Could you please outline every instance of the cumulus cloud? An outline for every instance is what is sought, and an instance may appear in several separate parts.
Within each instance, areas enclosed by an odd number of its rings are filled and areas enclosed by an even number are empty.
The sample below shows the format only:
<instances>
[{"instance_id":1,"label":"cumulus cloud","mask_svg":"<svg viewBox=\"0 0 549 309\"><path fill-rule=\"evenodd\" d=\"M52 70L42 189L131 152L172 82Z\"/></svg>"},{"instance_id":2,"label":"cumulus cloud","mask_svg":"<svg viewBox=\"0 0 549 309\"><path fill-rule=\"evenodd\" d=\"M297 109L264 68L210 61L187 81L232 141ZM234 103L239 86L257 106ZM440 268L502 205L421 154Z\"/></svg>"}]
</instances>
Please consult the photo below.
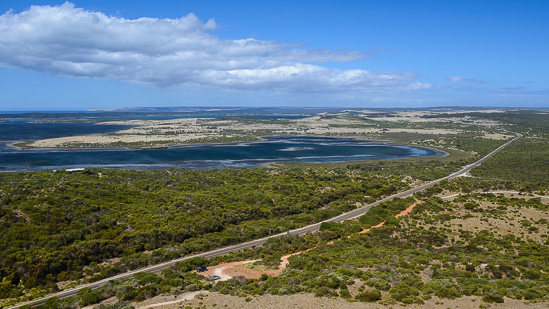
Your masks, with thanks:
<instances>
[{"instance_id":1,"label":"cumulus cloud","mask_svg":"<svg viewBox=\"0 0 549 309\"><path fill-rule=\"evenodd\" d=\"M21 13L7 12L0 16L0 66L33 70L56 75L75 77L107 78L159 87L206 87L235 90L259 90L297 92L404 90L429 89L431 85L416 82L416 73L382 73L363 70L341 70L322 66L322 62L345 62L358 60L368 56L361 51L335 51L308 49L296 44L251 39L229 40L220 38L212 34L216 28L215 20L202 21L192 14L176 19L139 18L135 19L108 16L103 13L84 10L68 2L59 6L33 6Z\"/></svg>"},{"instance_id":2,"label":"cumulus cloud","mask_svg":"<svg viewBox=\"0 0 549 309\"><path fill-rule=\"evenodd\" d=\"M455 76L451 76L446 79L449 81L455 83L464 82L481 84L483 83L487 83L487 81L476 79L467 78Z\"/></svg>"}]
</instances>

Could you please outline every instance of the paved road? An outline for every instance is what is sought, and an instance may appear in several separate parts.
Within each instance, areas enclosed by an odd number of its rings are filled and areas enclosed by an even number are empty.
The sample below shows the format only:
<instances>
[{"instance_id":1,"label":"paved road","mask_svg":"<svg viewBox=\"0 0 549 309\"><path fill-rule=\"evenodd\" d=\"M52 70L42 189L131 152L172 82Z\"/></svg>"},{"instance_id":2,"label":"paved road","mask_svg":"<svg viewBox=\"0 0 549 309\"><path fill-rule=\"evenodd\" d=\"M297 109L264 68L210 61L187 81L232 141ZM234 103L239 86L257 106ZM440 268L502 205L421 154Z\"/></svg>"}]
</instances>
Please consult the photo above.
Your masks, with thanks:
<instances>
[{"instance_id":1,"label":"paved road","mask_svg":"<svg viewBox=\"0 0 549 309\"><path fill-rule=\"evenodd\" d=\"M248 248L259 246L266 242L268 239L290 235L302 235L319 230L322 221L305 227L243 243L181 258L162 263L145 268L128 272L98 281L69 289L27 302L12 306L7 308L19 308L26 305L35 306L41 305L46 303L48 299L55 297L64 298L73 296L77 294L79 290L88 287L93 289L101 287L113 280L119 280L131 278L136 274L142 272L159 272L164 269L172 267L178 262L195 257L202 257L207 258L226 254ZM378 205L383 202L389 201L395 198L404 198L412 195L417 192L424 190L437 184L444 180L462 176L513 142L522 137L518 132L516 137L496 149L489 154L472 164L464 167L459 171L442 178L436 180L408 190L401 192L364 206L324 221L322 222L340 222L358 217L366 213L370 208Z\"/></svg>"}]
</instances>

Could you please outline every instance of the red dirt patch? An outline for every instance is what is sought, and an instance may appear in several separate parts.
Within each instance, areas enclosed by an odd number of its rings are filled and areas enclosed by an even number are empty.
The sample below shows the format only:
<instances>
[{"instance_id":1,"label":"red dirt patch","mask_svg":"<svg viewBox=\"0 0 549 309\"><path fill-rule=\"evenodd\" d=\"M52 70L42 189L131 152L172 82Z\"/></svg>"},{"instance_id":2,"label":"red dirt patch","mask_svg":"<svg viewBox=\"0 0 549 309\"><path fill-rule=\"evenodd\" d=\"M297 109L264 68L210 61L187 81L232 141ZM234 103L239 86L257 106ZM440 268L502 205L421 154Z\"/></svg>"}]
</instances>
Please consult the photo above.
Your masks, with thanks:
<instances>
[{"instance_id":1,"label":"red dirt patch","mask_svg":"<svg viewBox=\"0 0 549 309\"><path fill-rule=\"evenodd\" d=\"M287 267L289 257L309 251L315 248L312 248L307 250L287 255L281 257L281 262L278 269L252 269L246 266L245 264L253 263L259 260L257 260L234 262L216 265L208 268L208 271L200 273L202 275L206 278L208 278L213 275L216 275L222 278L219 280L228 280L235 276L243 276L249 279L258 279L262 274L266 274L270 276L277 276L281 271Z\"/></svg>"},{"instance_id":2,"label":"red dirt patch","mask_svg":"<svg viewBox=\"0 0 549 309\"><path fill-rule=\"evenodd\" d=\"M401 212L399 214L395 215L395 218L397 218L408 215L413 209L417 205L422 203L422 201L418 202L417 202L411 205ZM384 225L385 223L385 221L383 221L383 222L359 232L358 234L361 234L366 233L375 228L378 228Z\"/></svg>"}]
</instances>

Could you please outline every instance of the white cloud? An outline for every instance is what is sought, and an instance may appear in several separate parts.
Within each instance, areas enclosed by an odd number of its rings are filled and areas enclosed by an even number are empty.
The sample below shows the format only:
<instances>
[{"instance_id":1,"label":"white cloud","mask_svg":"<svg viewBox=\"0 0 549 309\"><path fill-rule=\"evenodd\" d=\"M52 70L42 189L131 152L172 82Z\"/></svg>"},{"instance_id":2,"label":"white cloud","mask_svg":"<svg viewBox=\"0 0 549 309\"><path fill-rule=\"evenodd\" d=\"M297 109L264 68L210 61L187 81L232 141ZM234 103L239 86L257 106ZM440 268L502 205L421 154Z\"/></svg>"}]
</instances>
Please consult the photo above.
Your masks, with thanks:
<instances>
[{"instance_id":1,"label":"white cloud","mask_svg":"<svg viewBox=\"0 0 549 309\"><path fill-rule=\"evenodd\" d=\"M133 83L145 84L160 87L212 87L218 89L241 90L259 90L293 92L324 92L409 90L428 89L432 85L415 82L416 75L412 73L381 73L364 70L343 70L324 67L318 63L353 61L367 57L365 53L357 51L334 51L306 49L301 45L251 39L225 40L211 34L216 28L215 20L210 20L205 23L192 14L176 19L139 18L135 19L108 16L100 12L87 11L67 2L60 6L34 6L20 13L8 12L0 16L0 66L33 70L62 76L100 78L111 78Z\"/></svg>"},{"instance_id":2,"label":"white cloud","mask_svg":"<svg viewBox=\"0 0 549 309\"><path fill-rule=\"evenodd\" d=\"M487 83L487 81L483 80L467 78L463 77L453 76L451 76L447 78L447 80L454 83L463 82L476 83L478 84Z\"/></svg>"}]
</instances>

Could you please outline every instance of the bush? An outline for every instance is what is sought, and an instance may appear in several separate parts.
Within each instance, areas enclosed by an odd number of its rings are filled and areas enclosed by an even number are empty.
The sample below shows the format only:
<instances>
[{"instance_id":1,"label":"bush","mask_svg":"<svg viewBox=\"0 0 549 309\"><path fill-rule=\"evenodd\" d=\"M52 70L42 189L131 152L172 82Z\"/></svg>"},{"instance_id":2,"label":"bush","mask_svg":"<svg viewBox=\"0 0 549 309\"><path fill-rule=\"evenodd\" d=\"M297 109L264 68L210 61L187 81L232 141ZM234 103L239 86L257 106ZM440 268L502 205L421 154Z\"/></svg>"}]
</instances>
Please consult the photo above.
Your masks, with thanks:
<instances>
[{"instance_id":1,"label":"bush","mask_svg":"<svg viewBox=\"0 0 549 309\"><path fill-rule=\"evenodd\" d=\"M279 268L281 261L281 255L279 254L273 254L271 255L267 255L262 258L261 263L267 267L268 268L275 269Z\"/></svg>"},{"instance_id":2,"label":"bush","mask_svg":"<svg viewBox=\"0 0 549 309\"><path fill-rule=\"evenodd\" d=\"M196 269L202 266L206 266L208 264L206 259L201 257L195 257L177 263L176 266L178 268L183 272L188 272L192 270Z\"/></svg>"},{"instance_id":3,"label":"bush","mask_svg":"<svg viewBox=\"0 0 549 309\"><path fill-rule=\"evenodd\" d=\"M534 279L532 280L539 279L541 276L542 275L538 272L534 270L530 269L526 269L523 273L523 277L527 279Z\"/></svg>"},{"instance_id":4,"label":"bush","mask_svg":"<svg viewBox=\"0 0 549 309\"><path fill-rule=\"evenodd\" d=\"M537 291L533 289L529 289L524 295L524 299L529 300L533 300L541 297L541 296Z\"/></svg>"},{"instance_id":5,"label":"bush","mask_svg":"<svg viewBox=\"0 0 549 309\"><path fill-rule=\"evenodd\" d=\"M135 279L138 280L141 285L145 285L153 283L154 284L158 284L163 280L157 275L152 273L148 273L142 272L144 273L138 273L134 275Z\"/></svg>"},{"instance_id":6,"label":"bush","mask_svg":"<svg viewBox=\"0 0 549 309\"><path fill-rule=\"evenodd\" d=\"M375 302L381 299L381 293L379 290L375 289L373 290L371 290L365 291L355 296L355 300L356 299L362 302Z\"/></svg>"},{"instance_id":7,"label":"bush","mask_svg":"<svg viewBox=\"0 0 549 309\"><path fill-rule=\"evenodd\" d=\"M90 288L83 288L77 293L80 298L79 306L85 306L97 303L98 302L102 299L101 297L101 293L97 290L93 290Z\"/></svg>"},{"instance_id":8,"label":"bush","mask_svg":"<svg viewBox=\"0 0 549 309\"><path fill-rule=\"evenodd\" d=\"M409 304L413 302L413 296L417 296L419 295L419 291L415 288L409 286L409 285L405 284L401 284L397 287L394 287L389 290L389 292L394 299L401 302Z\"/></svg>"},{"instance_id":9,"label":"bush","mask_svg":"<svg viewBox=\"0 0 549 309\"><path fill-rule=\"evenodd\" d=\"M340 296L343 298L351 298L351 294L350 293L347 289L344 289L340 291Z\"/></svg>"},{"instance_id":10,"label":"bush","mask_svg":"<svg viewBox=\"0 0 549 309\"><path fill-rule=\"evenodd\" d=\"M488 293L484 295L483 296L482 300L489 303L493 302L498 303L503 303L504 301L503 296L502 296L498 294L490 293Z\"/></svg>"},{"instance_id":11,"label":"bush","mask_svg":"<svg viewBox=\"0 0 549 309\"><path fill-rule=\"evenodd\" d=\"M331 230L335 230L344 229L344 225L340 223L334 222L322 222L319 229L322 232Z\"/></svg>"},{"instance_id":12,"label":"bush","mask_svg":"<svg viewBox=\"0 0 549 309\"><path fill-rule=\"evenodd\" d=\"M330 296L337 296L335 292L328 288L328 287L323 286L318 288L315 291L315 297Z\"/></svg>"}]
</instances>

